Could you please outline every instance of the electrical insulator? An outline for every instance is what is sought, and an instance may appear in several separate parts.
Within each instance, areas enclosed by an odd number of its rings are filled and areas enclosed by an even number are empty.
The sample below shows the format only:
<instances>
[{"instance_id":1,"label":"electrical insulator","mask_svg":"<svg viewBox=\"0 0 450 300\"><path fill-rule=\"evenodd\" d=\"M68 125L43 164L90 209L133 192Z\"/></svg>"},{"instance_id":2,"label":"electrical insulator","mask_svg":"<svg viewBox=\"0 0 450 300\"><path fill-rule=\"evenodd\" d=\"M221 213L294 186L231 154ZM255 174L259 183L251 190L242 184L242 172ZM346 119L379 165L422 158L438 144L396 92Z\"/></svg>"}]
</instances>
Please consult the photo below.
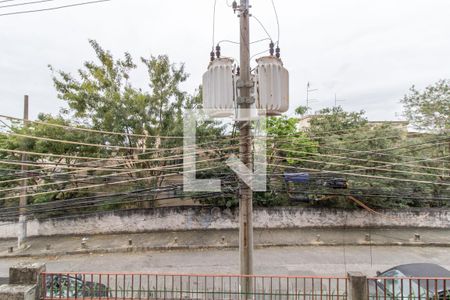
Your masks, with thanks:
<instances>
[{"instance_id":1,"label":"electrical insulator","mask_svg":"<svg viewBox=\"0 0 450 300\"><path fill-rule=\"evenodd\" d=\"M217 45L216 48L216 57L219 58L220 58L221 54L221 49L220 45Z\"/></svg>"},{"instance_id":2,"label":"electrical insulator","mask_svg":"<svg viewBox=\"0 0 450 300\"><path fill-rule=\"evenodd\" d=\"M274 54L274 46L275 46L273 42L271 41L269 45L269 51L271 56L275 55Z\"/></svg>"},{"instance_id":3,"label":"electrical insulator","mask_svg":"<svg viewBox=\"0 0 450 300\"><path fill-rule=\"evenodd\" d=\"M258 64L256 72L257 89L258 89L256 101L256 108L260 110L265 110L267 115L272 116L281 114L285 112L289 109L289 73L283 66L281 59L273 56L267 56L257 59Z\"/></svg>"},{"instance_id":4,"label":"electrical insulator","mask_svg":"<svg viewBox=\"0 0 450 300\"><path fill-rule=\"evenodd\" d=\"M234 13L236 13L236 11L238 7L238 6L236 1L233 1L232 6Z\"/></svg>"},{"instance_id":5,"label":"electrical insulator","mask_svg":"<svg viewBox=\"0 0 450 300\"><path fill-rule=\"evenodd\" d=\"M233 59L229 58L218 58L211 62L210 63L207 71L203 76L203 108L208 110L210 117L228 117L234 114L234 110L235 94L233 68Z\"/></svg>"}]
</instances>

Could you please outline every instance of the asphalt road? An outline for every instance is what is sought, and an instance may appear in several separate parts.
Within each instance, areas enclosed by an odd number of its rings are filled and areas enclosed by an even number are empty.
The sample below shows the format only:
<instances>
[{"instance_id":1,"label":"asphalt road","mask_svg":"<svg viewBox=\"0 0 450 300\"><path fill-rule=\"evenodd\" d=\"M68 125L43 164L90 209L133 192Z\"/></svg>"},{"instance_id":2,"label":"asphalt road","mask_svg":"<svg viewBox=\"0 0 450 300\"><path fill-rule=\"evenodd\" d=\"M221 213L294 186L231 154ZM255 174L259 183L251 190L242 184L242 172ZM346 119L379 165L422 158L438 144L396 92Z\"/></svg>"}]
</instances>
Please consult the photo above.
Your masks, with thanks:
<instances>
[{"instance_id":1,"label":"asphalt road","mask_svg":"<svg viewBox=\"0 0 450 300\"><path fill-rule=\"evenodd\" d=\"M361 271L368 275L375 275L377 270L384 270L396 265L417 262L426 262L437 263L450 270L450 250L446 247L391 247L378 246L374 247L364 246L338 246L334 247L318 246L271 248L255 250L255 274L285 275L326 275L335 276L344 275L348 271ZM9 258L0 260L0 277L7 277L9 266L22 262L46 262L48 271L57 272L144 272L196 274L239 274L238 253L235 249L223 250L168 251L162 252L126 253L82 255L41 258Z\"/></svg>"}]
</instances>

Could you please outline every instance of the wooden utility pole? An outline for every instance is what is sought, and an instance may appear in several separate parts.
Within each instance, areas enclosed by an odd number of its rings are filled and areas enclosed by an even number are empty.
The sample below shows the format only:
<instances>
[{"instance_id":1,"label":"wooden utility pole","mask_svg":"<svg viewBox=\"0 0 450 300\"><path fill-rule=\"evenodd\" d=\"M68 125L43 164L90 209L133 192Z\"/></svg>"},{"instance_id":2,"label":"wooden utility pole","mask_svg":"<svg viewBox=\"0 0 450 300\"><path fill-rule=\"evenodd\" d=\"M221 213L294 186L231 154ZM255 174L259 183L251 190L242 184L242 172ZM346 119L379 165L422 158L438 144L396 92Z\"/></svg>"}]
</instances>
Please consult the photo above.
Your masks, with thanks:
<instances>
[{"instance_id":1,"label":"wooden utility pole","mask_svg":"<svg viewBox=\"0 0 450 300\"><path fill-rule=\"evenodd\" d=\"M337 107L338 102L344 102L347 100L343 99L339 99L338 100L337 95L335 92L334 103L334 107Z\"/></svg>"},{"instance_id":2,"label":"wooden utility pole","mask_svg":"<svg viewBox=\"0 0 450 300\"><path fill-rule=\"evenodd\" d=\"M25 244L24 244L27 237L27 223L26 216L27 196L28 174L28 169L26 165L22 164L21 169L21 173L23 177L22 182L22 188L20 192L19 209L19 221L18 244L19 249L23 248ZM24 113L23 117L24 121L24 127L27 127L28 123L29 99L28 95L24 95ZM22 154L21 159L22 163L26 163L28 159L27 154ZM27 149L22 149L25 151Z\"/></svg>"},{"instance_id":3,"label":"wooden utility pole","mask_svg":"<svg viewBox=\"0 0 450 300\"><path fill-rule=\"evenodd\" d=\"M251 188L241 179L240 184L239 219L239 242L240 264L240 275L253 275L253 205L252 200L253 196ZM251 97L251 89L253 86L250 75L250 43L249 0L240 0L240 79L237 85L239 92L238 105L239 109L248 110L254 101ZM240 151L241 161L251 170L253 169L252 164L252 154L251 122L249 118L248 120L239 121L240 137ZM244 295L244 299L250 298L252 291L252 279L244 276L241 281L241 291ZM241 115L249 115L246 112Z\"/></svg>"}]
</instances>

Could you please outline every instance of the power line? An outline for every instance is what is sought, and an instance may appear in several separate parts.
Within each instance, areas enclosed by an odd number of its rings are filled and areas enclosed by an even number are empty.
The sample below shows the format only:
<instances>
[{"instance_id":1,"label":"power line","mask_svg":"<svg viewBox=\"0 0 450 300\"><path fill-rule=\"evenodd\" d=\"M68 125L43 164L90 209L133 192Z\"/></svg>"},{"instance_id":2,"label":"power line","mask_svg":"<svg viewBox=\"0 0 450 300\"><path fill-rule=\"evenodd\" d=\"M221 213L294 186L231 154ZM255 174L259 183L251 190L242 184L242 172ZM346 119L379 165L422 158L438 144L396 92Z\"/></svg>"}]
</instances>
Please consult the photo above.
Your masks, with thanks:
<instances>
[{"instance_id":1,"label":"power line","mask_svg":"<svg viewBox=\"0 0 450 300\"><path fill-rule=\"evenodd\" d=\"M2 132L0 135L7 135L19 137L39 140L59 143L66 144L81 146L94 147L101 148L105 148L108 150L137 150L141 151L145 150L162 151L170 151L175 148L151 148L141 147L143 148L136 147L132 147L115 145L87 143L67 140L57 139L45 137L41 137L30 135L14 133L15 132ZM182 149L182 146L178 147ZM214 143L213 141L209 143Z\"/></svg>"},{"instance_id":2,"label":"power line","mask_svg":"<svg viewBox=\"0 0 450 300\"><path fill-rule=\"evenodd\" d=\"M127 192L106 195L93 197L75 198L50 202L43 204L32 204L29 214L42 212L43 213L73 209L78 209L87 207L91 208L109 204L110 205L116 205L140 202L164 200L164 198L152 199L130 200L124 200L133 196L137 197L152 196L160 192L166 192L178 188L178 186L172 186L170 187L135 190ZM314 193L327 196L355 196L396 198L411 199L434 200L430 198L424 199L423 198L400 195L384 194L369 194L359 195L352 193L346 193L353 191L365 191L360 189L350 189L342 193L323 191L313 191ZM12 217L16 215L14 212L6 212L20 208L18 207L17 207L0 210L2 217ZM194 195L180 195L167 198L165 199L180 199L189 197L194 198L198 198L198 194ZM102 198L110 198L114 196L121 196L126 198L119 200L111 200L103 201ZM214 193L219 197L236 196L233 194L223 194ZM450 198L433 198L436 200L450 200ZM288 190L275 189L276 192ZM54 206L58 205L60 206L47 208L44 206ZM93 204L101 203L98 205L93 205ZM299 191L291 191L295 193Z\"/></svg>"},{"instance_id":3,"label":"power line","mask_svg":"<svg viewBox=\"0 0 450 300\"><path fill-rule=\"evenodd\" d=\"M121 196L126 198L134 196L139 197L154 195L178 189L181 186L166 186L168 187L158 188L157 187L135 190L118 193L109 194L98 196L94 196L78 198L73 198L43 203L26 205L30 208L29 213L44 212L48 212L54 210L73 209L77 209L85 207L89 207L93 204L101 202L101 205L110 204L124 204L123 200L118 201L114 200L108 201L112 197ZM0 216L8 215L12 216L16 210L21 208L21 206L17 206L15 207L11 207L0 210ZM179 195L168 198L169 199L175 199L187 197L197 198L199 194L190 194ZM161 198L155 199L155 202L164 198ZM215 194L220 195L220 193L208 193L211 194ZM109 199L104 202L103 198ZM141 201L148 201L148 199L144 199ZM226 196L224 193L220 196ZM146 191L146 195L142 193ZM50 208L46 208L47 206L51 206Z\"/></svg>"},{"instance_id":4,"label":"power line","mask_svg":"<svg viewBox=\"0 0 450 300\"><path fill-rule=\"evenodd\" d=\"M118 173L110 174L99 176L93 176L89 178L84 177L83 180L89 179L102 178L116 177L118 175L125 175L132 174L149 171L166 170L177 168L182 166L185 164L178 164L174 165L169 165L161 166L153 168L147 168L141 169L131 168L127 169L125 168L117 170L123 172ZM86 168L88 169L83 169L78 171L70 172L66 172L65 175L70 174L78 173L82 171L118 171L114 169L90 168ZM222 155L221 157L213 159L205 159L196 161L195 163L202 163L210 161L220 160L225 158L230 155ZM39 187L45 185L51 185L56 184L69 183L73 181L78 181L76 180L70 180L68 181L53 183L42 184L28 187ZM4 189L0 190L0 192L4 192L8 190L14 190L18 188L10 188L6 190ZM65 174L63 173L59 173L58 176Z\"/></svg>"},{"instance_id":5,"label":"power line","mask_svg":"<svg viewBox=\"0 0 450 300\"><path fill-rule=\"evenodd\" d=\"M69 159L80 160L96 161L100 159L103 161L115 161L113 162L123 161L136 163L140 163L145 162L145 160L130 158L121 156L115 157L102 158L94 157L77 156L69 155L61 155L48 153L44 153L29 151L25 151L8 149L0 148L0 152L4 152L18 154L26 154L31 156L50 157ZM226 148L211 148L211 150L224 150L231 149L228 147ZM51 164L54 162L42 162L41 164ZM162 158L161 161L165 161ZM237 146L232 148L239 147ZM38 164L35 161L34 163Z\"/></svg>"},{"instance_id":6,"label":"power line","mask_svg":"<svg viewBox=\"0 0 450 300\"><path fill-rule=\"evenodd\" d=\"M106 174L108 175L100 175L88 177L86 178L69 180L52 182L34 185L27 186L28 189L35 188L40 188L45 186L49 186L70 183L68 184L79 182L80 180L103 179L113 177L118 174ZM171 165L159 167L142 169L128 169L130 170L122 169L125 171L119 174L120 175L131 174L135 174L144 172L157 171L163 171L177 169L184 167L187 164L175 164L176 165ZM193 163L195 165L198 163L202 163L216 161L221 160L229 156L223 156L221 157L212 159L208 159L197 161ZM18 190L22 190L24 188L20 186L16 187L4 189L0 189L0 192L6 192ZM108 183L112 185L116 183ZM188 166L193 164L188 164Z\"/></svg>"},{"instance_id":7,"label":"power line","mask_svg":"<svg viewBox=\"0 0 450 300\"><path fill-rule=\"evenodd\" d=\"M123 180L112 183L104 183L78 187L68 188L56 191L59 193L90 189L92 188L103 187L112 185L116 185L128 183L132 183L142 181L161 178L162 177L168 177L181 175L187 172L177 172L175 173L156 175L142 178L138 178L127 180ZM44 192L39 192L26 195L29 197L47 195L55 193L55 191L48 191ZM15 196L11 196L0 198L0 200L5 200L16 199L21 196L17 195ZM208 170L216 169L219 167L213 167L211 168L207 168L196 170L198 172Z\"/></svg>"},{"instance_id":8,"label":"power line","mask_svg":"<svg viewBox=\"0 0 450 300\"><path fill-rule=\"evenodd\" d=\"M303 158L298 158L279 156L272 156L275 158L285 159L289 159L301 162L308 162L316 164L321 164L330 165L341 166L357 168L366 168L369 170L374 170L381 171L398 173L412 175L430 176L442 178L443 177L450 178L450 176L438 174L425 173L406 171L399 170L387 169L376 167L368 167L360 165L353 165L346 163L341 163L326 161L320 161Z\"/></svg>"},{"instance_id":9,"label":"power line","mask_svg":"<svg viewBox=\"0 0 450 300\"><path fill-rule=\"evenodd\" d=\"M142 134L136 134L108 131L91 129L89 128L76 127L72 126L57 124L47 122L39 121L34 121L28 120L29 123L37 124L45 126L60 128L69 130L89 132L90 133L94 133L114 135L127 137L148 138L174 139L183 139L185 136L158 136ZM0 114L0 117L5 118L11 120L22 121L24 119Z\"/></svg>"},{"instance_id":10,"label":"power line","mask_svg":"<svg viewBox=\"0 0 450 300\"><path fill-rule=\"evenodd\" d=\"M26 214L31 215L49 213L53 213L70 210L78 210L86 208L96 208L101 207L107 205L116 205L133 204L145 202L149 202L166 201L170 200L179 199L182 201L186 198L203 198L207 197L210 198L220 197L224 197L223 195L215 193L206 193L196 196L184 195L174 196L156 199L135 199L125 200L129 196L125 196L124 200L116 201L112 200L100 201L80 205L76 205L60 207L44 209L33 209ZM8 214L2 214L1 217L4 218L13 218L19 215L16 213L10 213ZM140 197L147 196L151 194L137 195L135 197ZM72 215L68 214L70 215L65 215L65 218ZM107 210L101 212L109 212Z\"/></svg>"},{"instance_id":11,"label":"power line","mask_svg":"<svg viewBox=\"0 0 450 300\"><path fill-rule=\"evenodd\" d=\"M127 196L134 195L138 193L150 191L164 192L179 188L182 185L170 185L172 186L167 186L159 188L155 188L155 187L128 191L122 192L111 193L107 193L103 195L95 196L83 197L79 197L67 199L52 201L53 202L40 203L28 204L27 207L43 207L51 205L56 205L60 204L64 205L66 203L76 203L74 204L81 203L89 203L90 199L99 199L108 197L123 196ZM13 207L9 207L1 209L0 208L0 212L4 211L13 210L21 208L21 206L15 206ZM217 178L226 179L228 176L217 177Z\"/></svg>"},{"instance_id":12,"label":"power line","mask_svg":"<svg viewBox=\"0 0 450 300\"><path fill-rule=\"evenodd\" d=\"M279 19L275 3L274 4L274 0L271 0L272 6L275 14L277 26L277 32L278 30L277 37L277 45L279 44L280 38L280 26Z\"/></svg>"},{"instance_id":13,"label":"power line","mask_svg":"<svg viewBox=\"0 0 450 300\"><path fill-rule=\"evenodd\" d=\"M398 178L374 175L369 175L346 172L329 170L311 168L301 167L296 167L287 165L277 164L272 164L268 163L265 165L294 169L298 169L310 171L314 171L326 173L344 175L356 177L360 177L372 179L378 179L396 181L406 182L413 183L418 183L434 185L445 186L450 186L450 184L446 183L442 183L430 181L418 180ZM262 163L255 162L256 165L256 163L260 164ZM290 159L292 158L287 158Z\"/></svg>"},{"instance_id":14,"label":"power line","mask_svg":"<svg viewBox=\"0 0 450 300\"><path fill-rule=\"evenodd\" d=\"M121 159L132 160L134 160L134 157L140 157L140 156L152 154L152 155L167 151L167 149L160 148L156 148L159 150L150 151L146 151L144 152L131 155L120 156ZM215 144L219 142L215 140L212 141L199 143L194 146L203 146L211 144ZM186 148L183 146L178 146L180 147L175 147L169 148L172 152L180 150L184 150ZM228 137L223 137L219 140L221 141L225 141L226 142L231 141L236 139L238 138ZM108 158L100 158L95 162L101 162L109 160ZM42 170L50 169L54 168L52 167L48 168L43 168ZM209 152L212 150L207 150L204 152ZM0 181L0 183L4 182L6 181ZM73 165L78 165L82 163L77 164L79 163Z\"/></svg>"},{"instance_id":15,"label":"power line","mask_svg":"<svg viewBox=\"0 0 450 300\"><path fill-rule=\"evenodd\" d=\"M115 157L105 158L93 157L79 156L65 155L61 155L49 153L42 153L38 152L26 151L10 149L0 148L0 152L4 152L16 154L25 154L33 156L53 157L58 158L72 159L83 160L94 160L105 159L105 161L117 161L126 160L126 161L130 160L130 159L122 157Z\"/></svg>"},{"instance_id":16,"label":"power line","mask_svg":"<svg viewBox=\"0 0 450 300\"><path fill-rule=\"evenodd\" d=\"M312 156L325 157L339 159L343 159L352 161L356 161L382 164L392 166L404 166L412 168L417 168L433 170L444 171L450 171L450 169L445 168L431 167L411 164L400 162L402 163L395 162L391 162L376 160L357 158L350 157L337 155L325 154L309 152L305 151L285 149L281 148L273 148L273 150L281 151L286 152L293 153L310 155ZM418 160L420 161L424 161L439 160L447 157L431 158L424 160ZM323 161L323 163L327 163L327 161ZM366 168L366 165L361 167ZM372 167L367 167L370 168Z\"/></svg>"},{"instance_id":17,"label":"power line","mask_svg":"<svg viewBox=\"0 0 450 300\"><path fill-rule=\"evenodd\" d=\"M240 43L235 41L224 39L226 40L222 40L217 43L217 45L220 45L222 43L229 43L237 45L240 45ZM250 42L250 44L253 44L265 41L270 40L270 38L264 38L260 39Z\"/></svg>"},{"instance_id":18,"label":"power line","mask_svg":"<svg viewBox=\"0 0 450 300\"><path fill-rule=\"evenodd\" d=\"M53 168L66 169L72 169L84 171L89 171L94 169L97 171L118 171L125 170L122 168L118 168L98 167L84 167L72 166L69 164L62 164L55 162L44 162L40 163L34 162L28 162L0 160L0 164L12 165L21 166L29 166L33 167L46 166L52 165ZM33 169L33 171L37 171L40 169Z\"/></svg>"},{"instance_id":19,"label":"power line","mask_svg":"<svg viewBox=\"0 0 450 300\"><path fill-rule=\"evenodd\" d=\"M40 1L36 1L20 3L6 5L0 6L0 8L14 7L18 6L31 5L41 3L57 1L58 0L38 0Z\"/></svg>"},{"instance_id":20,"label":"power line","mask_svg":"<svg viewBox=\"0 0 450 300\"><path fill-rule=\"evenodd\" d=\"M215 39L215 30L216 14L216 10L217 0L214 0L213 15L212 38L212 50L214 53Z\"/></svg>"},{"instance_id":21,"label":"power line","mask_svg":"<svg viewBox=\"0 0 450 300\"><path fill-rule=\"evenodd\" d=\"M44 137L40 137L31 135L20 134L11 132L7 132L5 133L0 133L0 134L13 136L38 140L54 142L59 143L75 145L80 146L86 146L90 147L105 148L109 150L137 150L141 151L146 149L144 148L132 147L113 145L98 144L90 143L79 142L66 140L57 139ZM158 148L150 148L147 150L172 150L169 148L170 149Z\"/></svg>"},{"instance_id":22,"label":"power line","mask_svg":"<svg viewBox=\"0 0 450 300\"><path fill-rule=\"evenodd\" d=\"M257 17L252 14L251 17L253 17L259 24L265 32L268 37L271 41L273 40L271 36L268 32L266 28L263 24Z\"/></svg>"},{"instance_id":23,"label":"power line","mask_svg":"<svg viewBox=\"0 0 450 300\"><path fill-rule=\"evenodd\" d=\"M339 151L344 152L359 154L370 154L374 155L385 156L403 158L412 159L416 161L417 157L408 155L402 155L389 153L383 153L384 149L373 150L375 151L369 150L356 150L345 148L328 147L326 146L321 145L320 148L325 149L335 150ZM430 146L423 148L419 149L415 149L415 151L419 150L423 150L438 145L448 144L448 142L443 142L445 143L434 144L436 143L427 143L432 146ZM390 149L385 149L388 151L394 150L392 148ZM410 145L407 147L413 147L416 145Z\"/></svg>"},{"instance_id":24,"label":"power line","mask_svg":"<svg viewBox=\"0 0 450 300\"><path fill-rule=\"evenodd\" d=\"M141 160L140 163L146 162L161 161L167 161L181 159L183 156L183 154L177 154L179 155L165 156L157 158L153 158ZM196 154L202 154L216 151L221 150L227 150L234 149L237 147L235 146L231 147L227 147L220 149L216 149L198 150L197 149ZM77 170L79 171L74 171L68 172L58 173L59 176L64 175L74 174L82 172L87 170ZM6 180L0 181L0 184L4 183L8 183L21 181L24 179L12 179L10 180ZM34 176L34 178L38 178L41 179L51 177L53 177L53 175L44 175L40 176ZM110 167L128 166L127 165L127 163L118 163L120 164L111 165ZM136 155L139 156L137 157L148 154L153 154L151 153L140 153ZM89 170L94 171L95 171L97 167L94 167ZM103 160L100 160L96 162L100 162Z\"/></svg>"},{"instance_id":25,"label":"power line","mask_svg":"<svg viewBox=\"0 0 450 300\"><path fill-rule=\"evenodd\" d=\"M73 4L48 8L37 9L33 10L19 11L7 13L0 14L0 17L4 16L15 15L32 13L48 11L57 10L73 7L100 3L103 2L108 2L113 0L97 0L95 1L91 1Z\"/></svg>"},{"instance_id":26,"label":"power line","mask_svg":"<svg viewBox=\"0 0 450 300\"><path fill-rule=\"evenodd\" d=\"M343 152L349 152L361 154L372 154L382 156L396 157L405 158L416 160L417 160L417 157L413 156L394 154L390 153L390 154L381 153L385 150L389 151L399 149L401 147L379 149L373 150L356 150L345 148L341 148L329 147L322 145L317 145L317 148L321 149L325 149L336 150ZM430 147L424 148L419 149L419 150L423 150L434 146L440 146L438 145L448 144L448 142L438 143L434 143L437 141L434 141L430 142L423 143L426 144L431 145ZM408 148L414 147L422 144L411 144L404 147L402 146L401 148ZM350 157L346 156L342 158L352 158L354 157ZM446 158L444 157L439 159L439 160L444 159ZM414 149L414 151L417 151L418 149ZM359 140L355 140L356 143ZM276 138L275 141L276 143Z\"/></svg>"}]
</instances>

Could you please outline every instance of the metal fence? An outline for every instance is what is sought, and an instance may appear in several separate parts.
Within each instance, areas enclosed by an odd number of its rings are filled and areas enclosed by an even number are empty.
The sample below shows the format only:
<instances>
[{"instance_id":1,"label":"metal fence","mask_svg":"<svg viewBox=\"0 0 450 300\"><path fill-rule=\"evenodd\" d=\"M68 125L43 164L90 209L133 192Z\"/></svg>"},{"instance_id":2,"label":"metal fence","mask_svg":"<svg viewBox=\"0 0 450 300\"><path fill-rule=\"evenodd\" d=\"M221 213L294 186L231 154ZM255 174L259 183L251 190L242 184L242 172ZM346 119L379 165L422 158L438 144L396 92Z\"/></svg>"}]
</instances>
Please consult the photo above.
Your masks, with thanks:
<instances>
[{"instance_id":1,"label":"metal fence","mask_svg":"<svg viewBox=\"0 0 450 300\"><path fill-rule=\"evenodd\" d=\"M412 277L374 277L367 279L368 283L368 299L371 300L450 300L450 278Z\"/></svg>"},{"instance_id":2,"label":"metal fence","mask_svg":"<svg viewBox=\"0 0 450 300\"><path fill-rule=\"evenodd\" d=\"M41 279L41 299L47 300L54 299L169 299L270 299L339 300L346 300L348 292L348 280L344 277L317 277L295 276L251 276L229 275L196 275L128 273L43 273ZM248 278L252 284L252 290L247 293L243 293L240 288L240 283L243 278Z\"/></svg>"}]
</instances>

